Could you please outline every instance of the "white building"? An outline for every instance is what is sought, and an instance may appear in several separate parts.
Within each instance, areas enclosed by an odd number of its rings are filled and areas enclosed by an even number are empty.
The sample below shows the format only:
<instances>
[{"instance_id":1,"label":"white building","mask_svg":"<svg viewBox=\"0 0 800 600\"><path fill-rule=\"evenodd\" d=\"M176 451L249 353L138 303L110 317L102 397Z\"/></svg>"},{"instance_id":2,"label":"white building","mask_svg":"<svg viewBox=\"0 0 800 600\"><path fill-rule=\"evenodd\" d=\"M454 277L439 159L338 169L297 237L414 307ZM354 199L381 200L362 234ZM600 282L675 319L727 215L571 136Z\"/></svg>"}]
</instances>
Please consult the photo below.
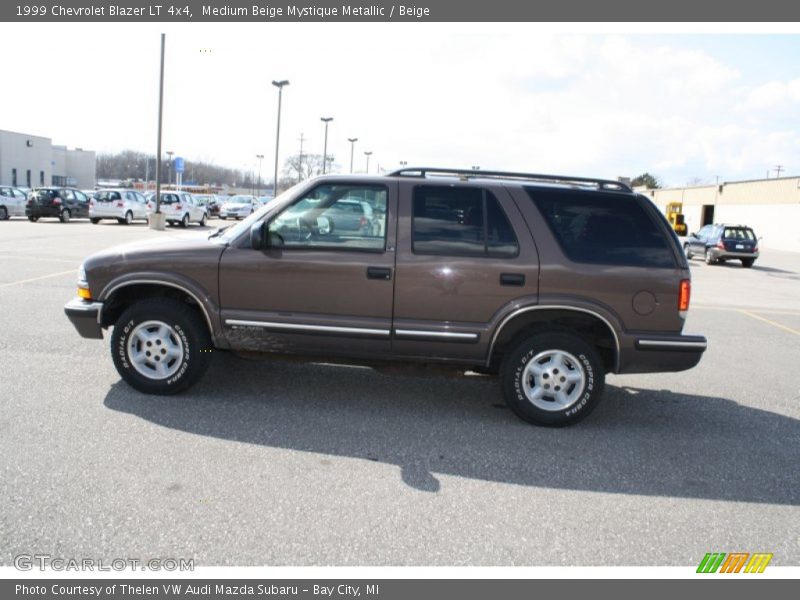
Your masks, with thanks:
<instances>
[{"instance_id":1,"label":"white building","mask_svg":"<svg viewBox=\"0 0 800 600\"><path fill-rule=\"evenodd\" d=\"M800 252L800 176L730 182L708 185L679 188L666 188L650 190L636 189L650 198L664 212L667 204L673 202L682 202L685 221L689 232L695 232L705 224L716 223L744 224L752 227L758 236L763 238L759 245L764 247Z\"/></svg>"},{"instance_id":2,"label":"white building","mask_svg":"<svg viewBox=\"0 0 800 600\"><path fill-rule=\"evenodd\" d=\"M70 150L65 146L54 145L50 138L9 131L0 130L0 184L31 188L50 185L59 185L83 188L94 188L96 179L96 152L79 149Z\"/></svg>"}]
</instances>

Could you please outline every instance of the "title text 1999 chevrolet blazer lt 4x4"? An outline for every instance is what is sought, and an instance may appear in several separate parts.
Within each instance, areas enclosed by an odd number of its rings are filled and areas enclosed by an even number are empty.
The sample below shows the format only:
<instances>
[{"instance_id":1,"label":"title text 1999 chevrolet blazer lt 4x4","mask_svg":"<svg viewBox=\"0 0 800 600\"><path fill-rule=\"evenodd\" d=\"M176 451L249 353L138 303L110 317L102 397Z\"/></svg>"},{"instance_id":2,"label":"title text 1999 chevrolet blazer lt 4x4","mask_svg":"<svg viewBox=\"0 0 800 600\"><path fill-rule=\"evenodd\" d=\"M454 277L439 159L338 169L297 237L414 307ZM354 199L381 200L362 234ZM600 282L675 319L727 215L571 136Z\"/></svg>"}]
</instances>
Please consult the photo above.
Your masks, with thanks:
<instances>
[{"instance_id":1,"label":"title text 1999 chevrolet blazer lt 4x4","mask_svg":"<svg viewBox=\"0 0 800 600\"><path fill-rule=\"evenodd\" d=\"M102 329L113 327L111 346L113 361L122 378L139 391L163 395L182 391L198 381L210 365L211 349L252 351L306 356L310 360L361 362L443 363L500 375L506 403L521 418L540 425L566 425L582 419L595 407L603 391L605 374L679 371L695 367L707 346L704 336L682 334L690 293L690 272L681 246L666 220L651 202L617 181L543 175L409 167L386 176L324 176L299 184L242 222L214 233L122 246L88 257L79 272L79 296L64 307L81 336L102 339ZM348 207L370 205L370 222L352 226Z\"/></svg>"}]
</instances>

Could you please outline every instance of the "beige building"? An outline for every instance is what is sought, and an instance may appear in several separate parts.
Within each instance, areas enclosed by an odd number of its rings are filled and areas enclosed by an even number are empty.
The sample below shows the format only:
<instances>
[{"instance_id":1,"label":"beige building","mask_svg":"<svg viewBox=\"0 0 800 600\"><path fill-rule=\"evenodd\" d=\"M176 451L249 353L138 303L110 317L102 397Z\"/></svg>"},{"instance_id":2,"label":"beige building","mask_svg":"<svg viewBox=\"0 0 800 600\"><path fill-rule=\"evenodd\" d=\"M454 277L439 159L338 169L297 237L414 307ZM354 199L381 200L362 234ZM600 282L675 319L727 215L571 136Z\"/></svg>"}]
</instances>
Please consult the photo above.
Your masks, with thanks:
<instances>
[{"instance_id":1,"label":"beige building","mask_svg":"<svg viewBox=\"0 0 800 600\"><path fill-rule=\"evenodd\" d=\"M670 202L682 202L688 232L695 232L705 224L716 223L744 224L753 228L758 236L762 238L761 247L800 252L800 177L785 177L781 178L741 181L682 188L665 188L652 190L636 189L641 193L651 198L663 213Z\"/></svg>"},{"instance_id":2,"label":"beige building","mask_svg":"<svg viewBox=\"0 0 800 600\"><path fill-rule=\"evenodd\" d=\"M96 179L96 152L79 149L70 150L65 146L53 145L51 138L3 130L0 130L0 184L18 187L34 188L40 186L59 185L76 187L84 189L94 188Z\"/></svg>"}]
</instances>

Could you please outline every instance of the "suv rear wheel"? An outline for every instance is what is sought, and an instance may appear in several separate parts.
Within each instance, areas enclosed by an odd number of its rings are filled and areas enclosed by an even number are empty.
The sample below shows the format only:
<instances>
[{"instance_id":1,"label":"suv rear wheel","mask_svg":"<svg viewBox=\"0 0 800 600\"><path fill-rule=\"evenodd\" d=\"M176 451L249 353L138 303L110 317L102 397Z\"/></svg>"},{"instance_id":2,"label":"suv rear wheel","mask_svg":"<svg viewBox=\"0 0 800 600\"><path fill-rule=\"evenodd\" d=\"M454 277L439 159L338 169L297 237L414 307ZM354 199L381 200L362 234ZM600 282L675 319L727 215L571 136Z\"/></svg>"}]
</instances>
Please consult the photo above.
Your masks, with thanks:
<instances>
[{"instance_id":1,"label":"suv rear wheel","mask_svg":"<svg viewBox=\"0 0 800 600\"><path fill-rule=\"evenodd\" d=\"M183 391L198 381L209 366L212 346L208 330L200 315L188 306L171 299L159 298L140 301L128 308L116 322L111 339L112 356L118 372L127 383L140 392L153 394L168 395Z\"/></svg>"},{"instance_id":2,"label":"suv rear wheel","mask_svg":"<svg viewBox=\"0 0 800 600\"><path fill-rule=\"evenodd\" d=\"M586 417L595 407L599 401L603 391L605 375L603 365L595 348L576 335L564 332L544 332L523 340L507 356L501 372L503 393L508 406L518 417L533 424L547 426L563 426L575 423Z\"/></svg>"},{"instance_id":3,"label":"suv rear wheel","mask_svg":"<svg viewBox=\"0 0 800 600\"><path fill-rule=\"evenodd\" d=\"M743 268L748 268L752 267L755 261L755 259L751 258L745 258L741 259L741 261Z\"/></svg>"},{"instance_id":4,"label":"suv rear wheel","mask_svg":"<svg viewBox=\"0 0 800 600\"><path fill-rule=\"evenodd\" d=\"M7 220L9 219L9 215L8 211L5 206L0 206L0 220Z\"/></svg>"},{"instance_id":5,"label":"suv rear wheel","mask_svg":"<svg viewBox=\"0 0 800 600\"><path fill-rule=\"evenodd\" d=\"M181 220L179 225L183 228L187 228L189 224L190 220L189 215L185 214Z\"/></svg>"},{"instance_id":6,"label":"suv rear wheel","mask_svg":"<svg viewBox=\"0 0 800 600\"><path fill-rule=\"evenodd\" d=\"M714 258L710 250L707 249L705 253L705 261L707 265L712 265L716 263L717 262Z\"/></svg>"},{"instance_id":7,"label":"suv rear wheel","mask_svg":"<svg viewBox=\"0 0 800 600\"><path fill-rule=\"evenodd\" d=\"M60 218L61 223L67 223L70 221L71 215L69 209L65 209L61 211L59 219Z\"/></svg>"}]
</instances>

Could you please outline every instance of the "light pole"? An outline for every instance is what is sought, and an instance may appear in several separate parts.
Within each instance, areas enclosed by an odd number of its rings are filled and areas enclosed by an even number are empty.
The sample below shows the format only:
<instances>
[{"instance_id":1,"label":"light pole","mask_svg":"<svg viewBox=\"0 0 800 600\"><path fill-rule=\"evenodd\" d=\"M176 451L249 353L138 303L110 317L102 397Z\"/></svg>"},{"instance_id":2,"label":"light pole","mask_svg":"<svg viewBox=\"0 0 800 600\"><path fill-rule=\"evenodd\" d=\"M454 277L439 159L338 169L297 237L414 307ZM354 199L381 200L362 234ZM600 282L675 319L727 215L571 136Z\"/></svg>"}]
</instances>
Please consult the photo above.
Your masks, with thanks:
<instances>
[{"instance_id":1,"label":"light pole","mask_svg":"<svg viewBox=\"0 0 800 600\"><path fill-rule=\"evenodd\" d=\"M171 184L172 162L172 156L174 155L174 151L166 151L166 155L167 154L169 158L168 163L168 180L167 185L170 186Z\"/></svg>"},{"instance_id":2,"label":"light pole","mask_svg":"<svg viewBox=\"0 0 800 600\"><path fill-rule=\"evenodd\" d=\"M334 119L331 117L322 117L321 121L325 123L324 149L323 156L323 164L322 173L324 174L326 173L327 157L327 150L328 128L329 122Z\"/></svg>"},{"instance_id":3,"label":"light pole","mask_svg":"<svg viewBox=\"0 0 800 600\"><path fill-rule=\"evenodd\" d=\"M407 161L399 161L399 163L401 166L401 167L405 168L407 165L408 164Z\"/></svg>"},{"instance_id":4,"label":"light pole","mask_svg":"<svg viewBox=\"0 0 800 600\"><path fill-rule=\"evenodd\" d=\"M369 171L369 165L370 157L373 152L371 151L365 151L364 154L366 157L366 172L368 175Z\"/></svg>"},{"instance_id":5,"label":"light pole","mask_svg":"<svg viewBox=\"0 0 800 600\"><path fill-rule=\"evenodd\" d=\"M163 221L159 222L162 216L160 211L160 207L162 155L161 153L162 145L163 98L164 76L165 40L165 34L161 33L160 67L159 93L158 116L157 147L156 170L156 193L155 212L157 216L151 223L151 228L164 230L164 225Z\"/></svg>"},{"instance_id":6,"label":"light pole","mask_svg":"<svg viewBox=\"0 0 800 600\"><path fill-rule=\"evenodd\" d=\"M256 157L259 162L258 177L258 182L259 194L260 196L260 187L261 181L260 183L262 161L265 155L257 154Z\"/></svg>"},{"instance_id":7,"label":"light pole","mask_svg":"<svg viewBox=\"0 0 800 600\"><path fill-rule=\"evenodd\" d=\"M348 140L351 144L351 153L350 170L351 175L353 172L353 164L354 144L357 140L358 142L358 138L348 138Z\"/></svg>"},{"instance_id":8,"label":"light pole","mask_svg":"<svg viewBox=\"0 0 800 600\"><path fill-rule=\"evenodd\" d=\"M289 84L288 80L277 81L273 80L272 85L276 86L279 91L277 120L276 137L275 164L274 169L274 196L277 196L278 188L278 175L279 153L280 122L282 95L282 90L284 86Z\"/></svg>"}]
</instances>

